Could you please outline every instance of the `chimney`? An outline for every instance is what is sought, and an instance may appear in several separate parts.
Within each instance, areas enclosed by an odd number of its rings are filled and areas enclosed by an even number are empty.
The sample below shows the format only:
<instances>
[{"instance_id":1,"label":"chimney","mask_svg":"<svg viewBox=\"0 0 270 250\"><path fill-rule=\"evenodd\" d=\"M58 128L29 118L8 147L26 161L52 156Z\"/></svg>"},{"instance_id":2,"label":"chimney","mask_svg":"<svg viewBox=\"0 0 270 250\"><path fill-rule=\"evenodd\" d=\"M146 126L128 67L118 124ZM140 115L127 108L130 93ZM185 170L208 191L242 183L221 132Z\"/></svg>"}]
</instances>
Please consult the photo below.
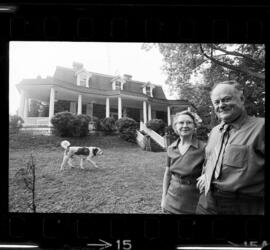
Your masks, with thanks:
<instances>
[{"instance_id":1,"label":"chimney","mask_svg":"<svg viewBox=\"0 0 270 250\"><path fill-rule=\"evenodd\" d=\"M72 67L73 65L73 70L76 71L77 71L83 68L83 64L78 62L73 62Z\"/></svg>"},{"instance_id":2,"label":"chimney","mask_svg":"<svg viewBox=\"0 0 270 250\"><path fill-rule=\"evenodd\" d=\"M126 81L127 79L127 81L132 79L132 75L124 74L123 77Z\"/></svg>"}]
</instances>

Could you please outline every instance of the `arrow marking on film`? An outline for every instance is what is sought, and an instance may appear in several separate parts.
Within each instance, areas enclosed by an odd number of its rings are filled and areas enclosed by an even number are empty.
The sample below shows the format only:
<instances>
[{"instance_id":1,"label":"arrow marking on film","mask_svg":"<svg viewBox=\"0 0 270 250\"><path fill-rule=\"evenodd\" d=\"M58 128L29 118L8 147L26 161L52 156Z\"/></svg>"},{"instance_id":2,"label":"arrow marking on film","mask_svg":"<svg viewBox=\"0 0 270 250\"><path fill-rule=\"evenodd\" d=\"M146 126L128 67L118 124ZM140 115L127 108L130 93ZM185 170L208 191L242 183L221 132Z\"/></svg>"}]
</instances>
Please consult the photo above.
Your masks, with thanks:
<instances>
[{"instance_id":1,"label":"arrow marking on film","mask_svg":"<svg viewBox=\"0 0 270 250\"><path fill-rule=\"evenodd\" d=\"M103 240L99 239L100 242L101 240L102 244L101 243L91 244L87 244L87 246L89 246L96 247L94 246L98 247L101 247L100 250L107 248L112 246L113 245Z\"/></svg>"}]
</instances>

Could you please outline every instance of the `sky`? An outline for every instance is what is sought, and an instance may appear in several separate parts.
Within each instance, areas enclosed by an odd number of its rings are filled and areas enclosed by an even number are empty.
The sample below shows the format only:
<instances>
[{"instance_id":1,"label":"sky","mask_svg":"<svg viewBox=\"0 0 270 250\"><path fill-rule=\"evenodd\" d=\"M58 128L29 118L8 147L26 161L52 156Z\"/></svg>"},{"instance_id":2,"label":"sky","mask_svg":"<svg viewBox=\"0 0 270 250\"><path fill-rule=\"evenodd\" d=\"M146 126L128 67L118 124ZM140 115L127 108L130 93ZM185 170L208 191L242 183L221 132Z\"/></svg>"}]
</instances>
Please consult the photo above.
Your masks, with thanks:
<instances>
[{"instance_id":1,"label":"sky","mask_svg":"<svg viewBox=\"0 0 270 250\"><path fill-rule=\"evenodd\" d=\"M93 72L111 75L126 74L132 75L133 80L145 82L149 81L158 85L162 85L166 96L170 99L175 98L168 95L165 83L167 76L162 70L162 56L156 47L152 48L149 52L141 49L142 43L114 43L70 42L10 42L10 46L9 51L10 55L9 66L9 113L13 115L19 107L20 100L20 96L16 86L20 81L26 78L35 78L38 76L45 78L48 76L53 76L56 66L60 66L72 68L72 62L77 62L82 63L85 69Z\"/></svg>"}]
</instances>

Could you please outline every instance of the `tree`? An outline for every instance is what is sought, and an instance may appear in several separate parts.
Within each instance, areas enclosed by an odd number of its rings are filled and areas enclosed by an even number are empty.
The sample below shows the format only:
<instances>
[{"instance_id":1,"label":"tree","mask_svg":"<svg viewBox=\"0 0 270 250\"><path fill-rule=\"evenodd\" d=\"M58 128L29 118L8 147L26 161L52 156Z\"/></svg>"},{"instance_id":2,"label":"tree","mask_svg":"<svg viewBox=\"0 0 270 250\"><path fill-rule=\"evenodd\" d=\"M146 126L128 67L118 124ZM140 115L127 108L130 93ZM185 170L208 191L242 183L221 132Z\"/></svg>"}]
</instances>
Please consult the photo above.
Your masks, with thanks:
<instances>
[{"instance_id":1,"label":"tree","mask_svg":"<svg viewBox=\"0 0 270 250\"><path fill-rule=\"evenodd\" d=\"M226 80L236 79L243 87L246 100L246 107L249 115L264 116L265 96L265 46L262 44L188 44L166 43L161 43L157 44L144 44L142 48L148 50L156 45L163 56L163 70L167 73L168 77L166 81L171 91L176 92L181 99L186 99L193 103L202 119L204 124L211 127L215 125L216 121L210 98L209 93L214 83Z\"/></svg>"},{"instance_id":2,"label":"tree","mask_svg":"<svg viewBox=\"0 0 270 250\"><path fill-rule=\"evenodd\" d=\"M18 133L18 132L23 125L21 125L25 122L24 121L21 116L15 115L9 115L9 132L12 133Z\"/></svg>"},{"instance_id":3,"label":"tree","mask_svg":"<svg viewBox=\"0 0 270 250\"><path fill-rule=\"evenodd\" d=\"M265 49L264 45L250 44L243 44L237 45L233 51L227 49L230 45L210 44L206 44L206 50L204 49L204 45L200 43L201 54L214 63L233 71L234 71L248 75L248 76L256 78L260 80L265 80ZM216 53L220 51L222 53Z\"/></svg>"}]
</instances>

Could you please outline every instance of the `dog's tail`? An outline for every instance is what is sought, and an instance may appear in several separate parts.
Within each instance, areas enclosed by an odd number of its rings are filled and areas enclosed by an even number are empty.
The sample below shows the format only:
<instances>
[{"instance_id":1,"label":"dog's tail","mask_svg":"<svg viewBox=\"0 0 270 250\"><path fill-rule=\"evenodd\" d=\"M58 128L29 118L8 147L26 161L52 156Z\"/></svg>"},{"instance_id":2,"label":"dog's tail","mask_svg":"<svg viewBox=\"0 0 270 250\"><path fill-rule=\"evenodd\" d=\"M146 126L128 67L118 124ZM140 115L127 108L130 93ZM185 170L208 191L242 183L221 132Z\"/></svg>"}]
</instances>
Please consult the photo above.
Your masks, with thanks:
<instances>
[{"instance_id":1,"label":"dog's tail","mask_svg":"<svg viewBox=\"0 0 270 250\"><path fill-rule=\"evenodd\" d=\"M61 145L61 148L62 146L65 150L70 146L70 142L66 140L62 141L60 145Z\"/></svg>"}]
</instances>

